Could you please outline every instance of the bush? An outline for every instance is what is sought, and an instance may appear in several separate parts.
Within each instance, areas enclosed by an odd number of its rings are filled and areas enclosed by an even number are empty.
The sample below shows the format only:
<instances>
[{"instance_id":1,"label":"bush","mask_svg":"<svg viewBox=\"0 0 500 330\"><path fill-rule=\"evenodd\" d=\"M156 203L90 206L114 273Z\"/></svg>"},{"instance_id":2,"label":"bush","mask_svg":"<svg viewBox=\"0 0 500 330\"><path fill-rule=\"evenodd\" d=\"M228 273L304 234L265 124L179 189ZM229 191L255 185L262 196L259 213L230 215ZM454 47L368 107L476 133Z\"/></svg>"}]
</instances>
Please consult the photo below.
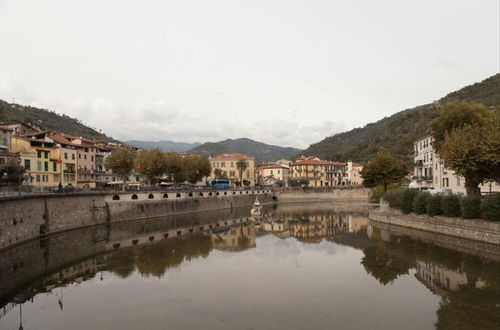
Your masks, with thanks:
<instances>
[{"instance_id":1,"label":"bush","mask_svg":"<svg viewBox=\"0 0 500 330\"><path fill-rule=\"evenodd\" d=\"M481 214L483 218L490 220L496 221L500 221L500 193L496 193L496 194L489 196L483 198L481 205Z\"/></svg>"},{"instance_id":2,"label":"bush","mask_svg":"<svg viewBox=\"0 0 500 330\"><path fill-rule=\"evenodd\" d=\"M422 214L426 213L427 205L427 201L429 197L429 193L427 193L420 192L415 195L413 200L412 207L413 211L418 214Z\"/></svg>"},{"instance_id":3,"label":"bush","mask_svg":"<svg viewBox=\"0 0 500 330\"><path fill-rule=\"evenodd\" d=\"M386 191L383 195L383 199L388 203L390 207L395 208L401 208L403 199L403 194L404 190L400 189L393 189Z\"/></svg>"},{"instance_id":4,"label":"bush","mask_svg":"<svg viewBox=\"0 0 500 330\"><path fill-rule=\"evenodd\" d=\"M457 196L453 195L448 195L450 196L444 196L442 197L442 201L441 208L442 206L443 215L450 217L457 217L461 215L460 200Z\"/></svg>"},{"instance_id":5,"label":"bush","mask_svg":"<svg viewBox=\"0 0 500 330\"><path fill-rule=\"evenodd\" d=\"M471 196L467 196L461 199L461 209L462 217L466 219L468 219L479 218L481 213L481 198L482 197L473 195Z\"/></svg>"},{"instance_id":6,"label":"bush","mask_svg":"<svg viewBox=\"0 0 500 330\"><path fill-rule=\"evenodd\" d=\"M401 209L403 213L409 213L413 211L413 201L415 197L418 193L418 191L413 189L405 189L403 193Z\"/></svg>"},{"instance_id":7,"label":"bush","mask_svg":"<svg viewBox=\"0 0 500 330\"><path fill-rule=\"evenodd\" d=\"M440 215L443 213L442 210L441 206L442 202L442 196L438 194L439 195L429 195L427 199L427 206L426 211L428 215L432 216L436 215Z\"/></svg>"}]
</instances>

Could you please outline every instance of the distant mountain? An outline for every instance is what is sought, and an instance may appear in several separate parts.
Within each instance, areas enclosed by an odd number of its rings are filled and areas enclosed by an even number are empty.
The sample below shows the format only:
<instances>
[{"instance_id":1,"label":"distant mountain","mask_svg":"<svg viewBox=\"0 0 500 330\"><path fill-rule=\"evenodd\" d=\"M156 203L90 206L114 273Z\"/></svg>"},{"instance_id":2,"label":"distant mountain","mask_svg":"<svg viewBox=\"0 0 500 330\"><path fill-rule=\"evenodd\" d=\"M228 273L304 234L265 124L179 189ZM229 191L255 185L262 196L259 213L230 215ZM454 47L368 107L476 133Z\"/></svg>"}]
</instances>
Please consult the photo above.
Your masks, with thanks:
<instances>
[{"instance_id":1,"label":"distant mountain","mask_svg":"<svg viewBox=\"0 0 500 330\"><path fill-rule=\"evenodd\" d=\"M368 124L364 127L355 129L328 137L317 143L313 144L301 153L305 155L315 155L327 159L343 161L353 160L359 162L365 162L373 158L378 151L388 151L400 158L408 161L412 159L413 151L413 141L430 133L432 120L437 117L441 106L446 103L459 100L474 103L481 103L491 108L500 108L500 73L479 82L451 93L434 103L420 106L402 111L373 123Z\"/></svg>"},{"instance_id":2,"label":"distant mountain","mask_svg":"<svg viewBox=\"0 0 500 330\"><path fill-rule=\"evenodd\" d=\"M238 152L253 156L255 157L255 163L258 164L262 162L268 162L277 160L281 158L285 158L289 159L300 151L300 149L270 145L246 138L241 138L237 139L229 139L213 143L208 142L189 150L189 152L207 156L212 156L228 152Z\"/></svg>"},{"instance_id":3,"label":"distant mountain","mask_svg":"<svg viewBox=\"0 0 500 330\"><path fill-rule=\"evenodd\" d=\"M152 149L157 148L164 152L185 152L196 147L202 144L198 142L191 143L168 141L158 141L156 142L152 141L132 140L129 141L124 141L124 143L143 149L148 149L148 150Z\"/></svg>"},{"instance_id":4,"label":"distant mountain","mask_svg":"<svg viewBox=\"0 0 500 330\"><path fill-rule=\"evenodd\" d=\"M109 142L115 140L94 128L89 127L82 123L79 119L73 118L63 114L59 114L53 111L29 106L24 106L16 104L12 104L2 100L0 100L0 122L19 122L28 123L43 130L54 130L59 131L77 136L81 136L99 141Z\"/></svg>"}]
</instances>

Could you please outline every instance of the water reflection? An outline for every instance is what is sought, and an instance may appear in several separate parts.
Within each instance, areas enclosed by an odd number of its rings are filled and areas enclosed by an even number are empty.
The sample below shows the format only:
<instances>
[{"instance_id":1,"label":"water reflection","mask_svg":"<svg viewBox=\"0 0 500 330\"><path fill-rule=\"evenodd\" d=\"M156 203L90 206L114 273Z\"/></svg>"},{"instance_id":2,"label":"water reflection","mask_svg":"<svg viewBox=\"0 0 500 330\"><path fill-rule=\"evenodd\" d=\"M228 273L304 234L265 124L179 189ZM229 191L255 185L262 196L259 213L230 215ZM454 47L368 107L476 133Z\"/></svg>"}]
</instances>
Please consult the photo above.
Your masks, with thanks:
<instances>
[{"instance_id":1,"label":"water reflection","mask_svg":"<svg viewBox=\"0 0 500 330\"><path fill-rule=\"evenodd\" d=\"M61 312L66 304L64 291L72 287L72 295L80 294L85 306L85 292L108 278L130 281L133 287L146 286L146 282L137 282L137 278L166 280L170 277L177 284L169 292L171 299L184 300L173 292L180 288L186 296L190 291L179 283L194 285L193 280L184 282L180 279L202 279L209 276L226 277L230 268L216 267L228 257L243 272L258 274L259 267L266 268L265 259L277 249L293 249L300 257L301 268L278 267L283 261L273 259L270 264L275 272L268 272L265 277L250 276L239 290L251 285L269 287L268 298L262 291L258 299L266 318L255 308L248 328L269 328L268 322L276 322L272 328L322 328L334 321L338 328L387 328L398 328L418 311L393 313L390 322L382 317L384 305L395 307L404 304L422 309L431 308L436 318L429 323L439 329L500 329L500 263L496 260L466 254L411 238L370 223L367 217L368 209L363 206L334 207L320 204L307 206L281 206L276 209L265 208L260 219L250 218L249 209L242 209L135 222L92 228L51 237L45 241L33 241L0 254L0 328L18 328L23 306L42 304L37 299L45 294L54 298L50 300ZM210 282L216 292L204 287L197 287L195 298L186 308L196 309L198 301L213 300L224 306L226 323L210 323L211 316L202 311L210 308L204 304L199 311L199 320L206 323L206 328L239 328L247 310L229 313L243 296L251 295L251 291L237 297L221 283ZM351 295L360 294L365 299L350 303L349 296L340 294L346 285L352 285ZM416 320L406 325L407 329L428 327L429 320ZM292 312L291 300L300 305L300 300L308 301L306 310ZM281 304L275 305L272 287L281 287ZM174 320L176 307L161 311ZM429 295L439 297L437 308L429 304ZM280 317L280 305L286 305L287 320ZM204 265L210 272L189 269L195 265ZM320 253L333 247L337 253L333 255ZM151 329L161 325L160 318L151 323ZM293 296L301 287L308 288L298 296ZM357 313L365 314L365 320L355 318ZM341 278L351 278L351 282L342 282ZM157 301L162 305L169 306L166 301ZM124 313L131 306L124 304ZM19 308L19 317L12 312ZM307 266L315 270L308 274ZM177 328L189 328L179 323ZM101 306L104 312L111 307ZM315 247L312 255L308 247ZM42 313L37 320L44 321ZM245 255L233 253L245 251Z\"/></svg>"}]
</instances>

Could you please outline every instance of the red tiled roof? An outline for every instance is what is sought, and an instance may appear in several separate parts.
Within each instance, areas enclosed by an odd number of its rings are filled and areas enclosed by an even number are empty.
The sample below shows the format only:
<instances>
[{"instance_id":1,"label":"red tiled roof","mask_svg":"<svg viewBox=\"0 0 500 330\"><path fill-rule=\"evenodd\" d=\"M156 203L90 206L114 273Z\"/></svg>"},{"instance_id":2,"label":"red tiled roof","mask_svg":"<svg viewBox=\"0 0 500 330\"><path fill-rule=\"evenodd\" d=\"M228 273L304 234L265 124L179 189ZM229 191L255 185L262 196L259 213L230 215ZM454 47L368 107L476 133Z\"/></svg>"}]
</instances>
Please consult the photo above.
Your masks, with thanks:
<instances>
[{"instance_id":1,"label":"red tiled roof","mask_svg":"<svg viewBox=\"0 0 500 330\"><path fill-rule=\"evenodd\" d=\"M304 160L298 160L293 163L292 162L292 166L303 165L326 165L341 166L345 166L348 164L341 162L327 161L311 159L306 159Z\"/></svg>"},{"instance_id":2,"label":"red tiled roof","mask_svg":"<svg viewBox=\"0 0 500 330\"><path fill-rule=\"evenodd\" d=\"M223 153L225 154L220 154L213 157L210 159L216 160L235 159L250 159L250 160L254 159L254 157L249 155L247 155L240 153Z\"/></svg>"}]
</instances>

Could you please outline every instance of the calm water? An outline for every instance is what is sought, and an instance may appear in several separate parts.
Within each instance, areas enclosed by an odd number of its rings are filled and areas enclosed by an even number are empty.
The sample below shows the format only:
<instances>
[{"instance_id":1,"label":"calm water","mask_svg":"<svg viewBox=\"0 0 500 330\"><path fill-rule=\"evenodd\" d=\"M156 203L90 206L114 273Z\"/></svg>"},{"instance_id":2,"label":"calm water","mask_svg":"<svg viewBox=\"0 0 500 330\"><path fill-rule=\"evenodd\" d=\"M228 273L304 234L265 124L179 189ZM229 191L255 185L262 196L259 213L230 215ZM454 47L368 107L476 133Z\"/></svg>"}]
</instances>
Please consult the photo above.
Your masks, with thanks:
<instances>
[{"instance_id":1,"label":"calm water","mask_svg":"<svg viewBox=\"0 0 500 330\"><path fill-rule=\"evenodd\" d=\"M0 253L0 329L19 329L20 321L25 329L334 329L500 329L500 263L497 255L472 256L403 236L399 227L397 234L389 228L381 229L368 221L366 208L361 206L330 206L311 204L266 209L261 219L252 220L249 209L241 209L126 223L71 232L34 242Z\"/></svg>"}]
</instances>

